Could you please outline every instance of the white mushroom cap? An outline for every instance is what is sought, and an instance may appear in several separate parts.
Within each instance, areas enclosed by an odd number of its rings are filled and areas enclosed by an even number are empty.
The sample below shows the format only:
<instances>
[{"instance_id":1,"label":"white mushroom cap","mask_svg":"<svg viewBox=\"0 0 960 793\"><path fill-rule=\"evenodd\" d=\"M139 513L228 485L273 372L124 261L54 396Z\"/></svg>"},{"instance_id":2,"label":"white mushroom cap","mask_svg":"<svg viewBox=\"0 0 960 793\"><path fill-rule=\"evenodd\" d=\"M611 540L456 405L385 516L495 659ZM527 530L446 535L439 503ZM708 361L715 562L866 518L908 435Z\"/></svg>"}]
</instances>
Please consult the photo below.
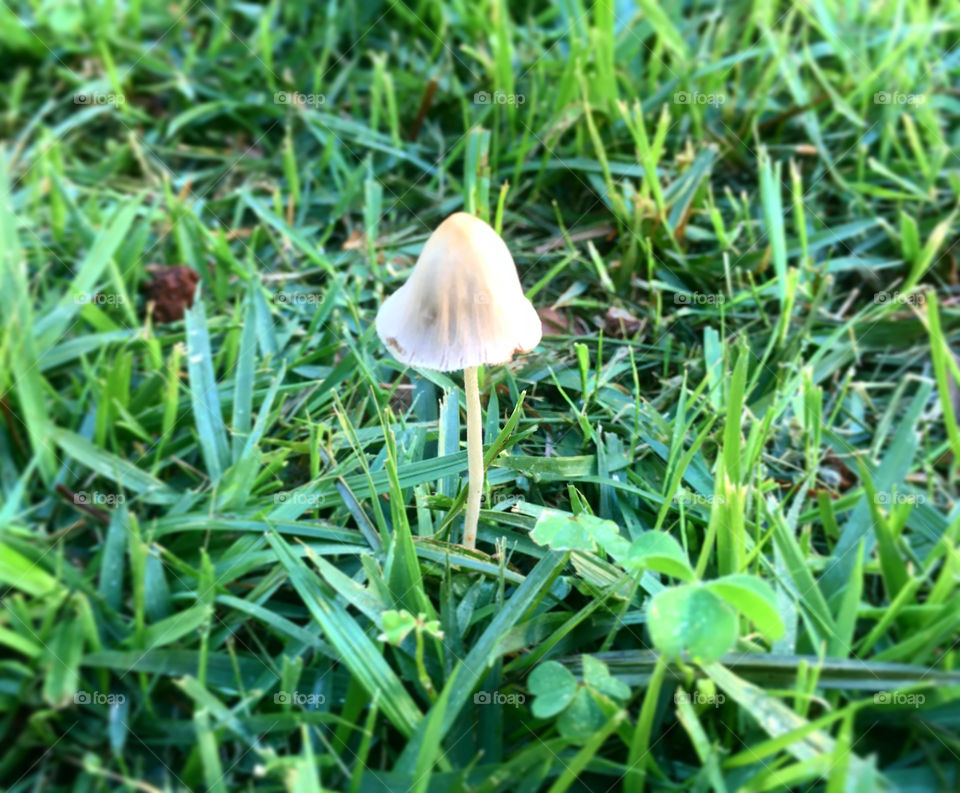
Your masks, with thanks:
<instances>
[{"instance_id":1,"label":"white mushroom cap","mask_svg":"<svg viewBox=\"0 0 960 793\"><path fill-rule=\"evenodd\" d=\"M376 318L377 333L396 359L411 366L442 371L459 370L484 364L501 364L510 361L516 352L529 352L539 343L542 333L541 321L533 306L524 295L513 259L505 243L491 226L470 214L458 212L445 219L428 239L407 282L383 303Z\"/></svg>"}]
</instances>

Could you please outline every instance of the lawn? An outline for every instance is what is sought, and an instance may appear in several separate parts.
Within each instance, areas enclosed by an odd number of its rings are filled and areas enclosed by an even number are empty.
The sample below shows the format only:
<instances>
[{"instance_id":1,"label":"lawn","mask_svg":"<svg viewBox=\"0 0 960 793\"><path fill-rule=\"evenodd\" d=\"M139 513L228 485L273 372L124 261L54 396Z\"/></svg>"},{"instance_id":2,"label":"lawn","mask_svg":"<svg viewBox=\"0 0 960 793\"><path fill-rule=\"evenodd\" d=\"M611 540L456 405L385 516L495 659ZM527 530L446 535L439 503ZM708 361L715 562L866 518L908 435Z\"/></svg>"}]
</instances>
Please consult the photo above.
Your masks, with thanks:
<instances>
[{"instance_id":1,"label":"lawn","mask_svg":"<svg viewBox=\"0 0 960 793\"><path fill-rule=\"evenodd\" d=\"M956 2L657 3L651 0L301 2L0 0L0 789L7 791L339 791L345 793L740 791L955 791L960 788L960 356L960 278L954 246L960 226L960 5ZM536 348L478 368L484 479L475 550L464 539L468 500L467 404L473 375L406 365L377 333L377 310L409 278L430 234L453 212L469 213L500 233L543 328Z\"/></svg>"}]
</instances>

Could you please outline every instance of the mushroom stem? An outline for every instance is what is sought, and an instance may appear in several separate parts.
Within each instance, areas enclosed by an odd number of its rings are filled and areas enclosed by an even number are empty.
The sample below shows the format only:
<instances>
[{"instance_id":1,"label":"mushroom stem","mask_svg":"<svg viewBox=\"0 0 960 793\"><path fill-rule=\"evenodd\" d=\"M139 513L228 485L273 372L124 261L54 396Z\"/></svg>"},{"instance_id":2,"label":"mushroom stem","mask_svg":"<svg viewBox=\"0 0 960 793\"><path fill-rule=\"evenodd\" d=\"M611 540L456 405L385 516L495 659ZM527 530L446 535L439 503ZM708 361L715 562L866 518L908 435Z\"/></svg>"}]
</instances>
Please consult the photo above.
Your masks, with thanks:
<instances>
[{"instance_id":1,"label":"mushroom stem","mask_svg":"<svg viewBox=\"0 0 960 793\"><path fill-rule=\"evenodd\" d=\"M466 400L467 418L468 486L463 541L464 546L471 549L475 548L480 505L484 481L481 414L477 367L464 368L464 384Z\"/></svg>"}]
</instances>

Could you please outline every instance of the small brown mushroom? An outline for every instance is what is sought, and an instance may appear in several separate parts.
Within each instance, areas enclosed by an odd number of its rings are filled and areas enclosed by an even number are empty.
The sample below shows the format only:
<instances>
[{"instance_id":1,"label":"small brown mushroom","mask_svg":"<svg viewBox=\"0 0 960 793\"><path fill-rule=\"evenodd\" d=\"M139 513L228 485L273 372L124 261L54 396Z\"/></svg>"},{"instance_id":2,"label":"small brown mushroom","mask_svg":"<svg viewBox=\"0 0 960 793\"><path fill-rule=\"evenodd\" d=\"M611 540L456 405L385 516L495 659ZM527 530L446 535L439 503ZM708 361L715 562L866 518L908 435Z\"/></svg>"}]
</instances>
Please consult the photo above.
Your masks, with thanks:
<instances>
[{"instance_id":1,"label":"small brown mushroom","mask_svg":"<svg viewBox=\"0 0 960 793\"><path fill-rule=\"evenodd\" d=\"M481 417L477 371L479 365L508 363L517 352L529 352L539 343L542 333L541 319L523 292L514 261L504 241L489 224L467 213L457 212L446 219L428 239L407 282L383 303L376 318L377 333L396 359L411 366L441 371L463 370L467 412L467 439L469 479L463 545L474 548L483 484Z\"/></svg>"}]
</instances>

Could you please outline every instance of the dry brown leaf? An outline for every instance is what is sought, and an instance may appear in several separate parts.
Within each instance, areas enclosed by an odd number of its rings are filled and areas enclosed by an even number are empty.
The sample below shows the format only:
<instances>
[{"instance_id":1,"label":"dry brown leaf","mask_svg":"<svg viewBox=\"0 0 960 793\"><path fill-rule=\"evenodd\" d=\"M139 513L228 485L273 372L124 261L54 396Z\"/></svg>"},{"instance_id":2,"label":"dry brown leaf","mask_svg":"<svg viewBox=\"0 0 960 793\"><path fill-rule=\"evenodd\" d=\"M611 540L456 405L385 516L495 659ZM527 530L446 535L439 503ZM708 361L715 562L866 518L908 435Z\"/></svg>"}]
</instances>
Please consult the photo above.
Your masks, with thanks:
<instances>
[{"instance_id":1,"label":"dry brown leaf","mask_svg":"<svg viewBox=\"0 0 960 793\"><path fill-rule=\"evenodd\" d=\"M643 329L645 322L625 309L613 306L609 306L603 321L605 335L620 338L628 338L634 336Z\"/></svg>"},{"instance_id":2,"label":"dry brown leaf","mask_svg":"<svg viewBox=\"0 0 960 793\"><path fill-rule=\"evenodd\" d=\"M196 271L184 265L167 266L163 265L154 265L147 268L152 277L141 287L148 300L154 302L153 315L158 323L167 323L183 319L186 308L192 307L195 293L200 277Z\"/></svg>"},{"instance_id":3,"label":"dry brown leaf","mask_svg":"<svg viewBox=\"0 0 960 793\"><path fill-rule=\"evenodd\" d=\"M366 240L365 233L358 228L353 230L346 240L342 244L342 250L347 250L347 251L364 249L366 246Z\"/></svg>"}]
</instances>

